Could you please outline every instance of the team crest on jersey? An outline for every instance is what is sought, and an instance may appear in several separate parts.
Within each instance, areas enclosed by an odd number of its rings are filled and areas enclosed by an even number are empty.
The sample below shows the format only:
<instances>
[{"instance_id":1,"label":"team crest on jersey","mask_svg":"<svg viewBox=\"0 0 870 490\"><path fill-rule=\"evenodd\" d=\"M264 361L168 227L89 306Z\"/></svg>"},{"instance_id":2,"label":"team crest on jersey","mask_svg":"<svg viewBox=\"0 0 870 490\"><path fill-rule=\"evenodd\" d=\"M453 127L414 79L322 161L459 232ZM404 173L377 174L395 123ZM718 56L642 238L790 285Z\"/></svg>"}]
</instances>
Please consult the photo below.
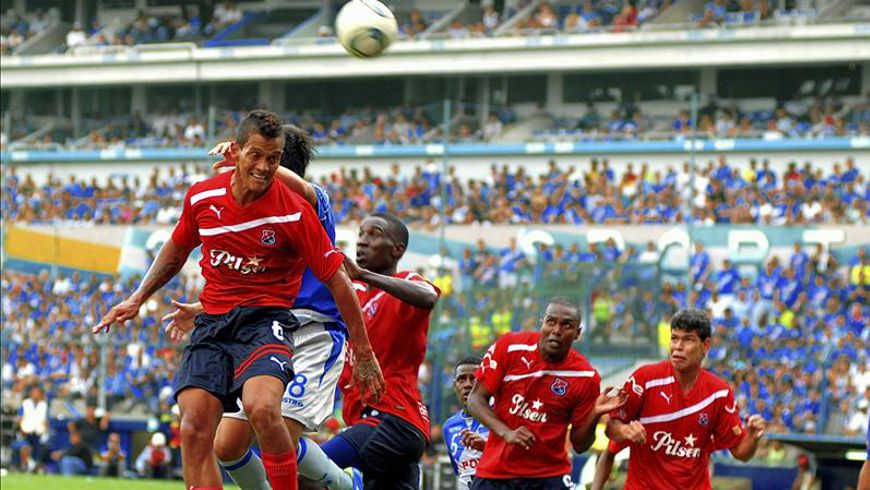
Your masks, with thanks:
<instances>
[{"instance_id":1,"label":"team crest on jersey","mask_svg":"<svg viewBox=\"0 0 870 490\"><path fill-rule=\"evenodd\" d=\"M267 228L262 230L261 237L261 242L266 245L270 246L275 245L277 241L275 231L271 229Z\"/></svg>"},{"instance_id":2,"label":"team crest on jersey","mask_svg":"<svg viewBox=\"0 0 870 490\"><path fill-rule=\"evenodd\" d=\"M699 424L703 426L707 426L709 422L707 413L703 412L699 415Z\"/></svg>"},{"instance_id":3,"label":"team crest on jersey","mask_svg":"<svg viewBox=\"0 0 870 490\"><path fill-rule=\"evenodd\" d=\"M551 386L551 391L555 394L559 396L563 396L566 394L568 383L566 380L557 377L554 381Z\"/></svg>"}]
</instances>

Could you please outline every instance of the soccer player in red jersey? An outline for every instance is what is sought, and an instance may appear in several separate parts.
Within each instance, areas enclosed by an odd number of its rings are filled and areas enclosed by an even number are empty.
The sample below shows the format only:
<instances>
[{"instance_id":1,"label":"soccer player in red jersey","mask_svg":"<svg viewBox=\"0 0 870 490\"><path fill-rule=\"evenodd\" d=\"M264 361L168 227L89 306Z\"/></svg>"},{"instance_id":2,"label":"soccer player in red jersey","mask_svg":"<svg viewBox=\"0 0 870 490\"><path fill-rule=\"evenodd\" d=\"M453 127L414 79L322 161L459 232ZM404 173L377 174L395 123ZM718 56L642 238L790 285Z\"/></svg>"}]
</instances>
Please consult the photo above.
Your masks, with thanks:
<instances>
[{"instance_id":1,"label":"soccer player in red jersey","mask_svg":"<svg viewBox=\"0 0 870 490\"><path fill-rule=\"evenodd\" d=\"M607 436L616 442L629 441L631 451L626 489L668 489L691 490L711 489L708 461L711 452L727 448L735 458L745 461L752 457L765 430L765 421L758 414L749 418L745 429L742 424L737 404L727 383L701 367L710 345L711 325L706 313L698 309L689 308L678 311L671 320L670 360L639 367L626 382L625 389L629 397L625 406L612 412L607 425Z\"/></svg>"},{"instance_id":2,"label":"soccer player in red jersey","mask_svg":"<svg viewBox=\"0 0 870 490\"><path fill-rule=\"evenodd\" d=\"M395 216L376 212L361 223L357 244L356 263L348 259L345 264L357 290L374 352L380 360L387 386L386 391L379 402L365 402L357 384L349 386L348 365L339 382L343 393L343 416L349 428L321 446L325 453L342 468L355 467L363 472L365 489L401 490L418 488L420 478L419 461L429 440L429 416L417 386L419 368L425 357L430 314L440 295L439 289L416 273L408 271L397 272L397 266L408 245L409 234L406 226Z\"/></svg>"},{"instance_id":3,"label":"soccer player in red jersey","mask_svg":"<svg viewBox=\"0 0 870 490\"><path fill-rule=\"evenodd\" d=\"M136 292L113 308L94 329L94 334L134 317L147 299L180 271L193 249L202 244L202 274L206 281L200 300L205 312L196 318L196 327L175 378L175 395L181 411L182 456L185 482L190 490L222 488L213 450L214 435L222 413L236 408L240 396L248 418L260 442L266 472L273 490L297 489L296 456L290 435L281 417L281 399L293 373L291 361L292 349L284 334L299 323L290 311L307 265L330 290L344 319L349 323L362 323L362 315L352 285L342 264L344 257L331 243L309 203L286 187L273 182L281 158L284 141L281 122L272 112L257 110L248 114L238 127L239 158L234 172L221 174L193 185L186 195L181 217L170 239L164 245ZM360 390L370 390L376 400L384 384L375 356L360 338L361 353L355 353L354 361L367 367L355 372Z\"/></svg>"},{"instance_id":4,"label":"soccer player in red jersey","mask_svg":"<svg viewBox=\"0 0 870 490\"><path fill-rule=\"evenodd\" d=\"M555 297L547 305L539 332L508 333L490 347L475 374L477 382L468 399L468 411L491 430L471 490L535 490L572 489L571 466L565 444L569 423L571 427L570 440L576 452L586 451L594 441L595 428L601 416L625 403L626 395L620 392L600 394L600 375L582 355L572 349L572 344L581 334L580 309L567 300ZM488 404L491 396L496 401L493 408Z\"/></svg>"}]
</instances>

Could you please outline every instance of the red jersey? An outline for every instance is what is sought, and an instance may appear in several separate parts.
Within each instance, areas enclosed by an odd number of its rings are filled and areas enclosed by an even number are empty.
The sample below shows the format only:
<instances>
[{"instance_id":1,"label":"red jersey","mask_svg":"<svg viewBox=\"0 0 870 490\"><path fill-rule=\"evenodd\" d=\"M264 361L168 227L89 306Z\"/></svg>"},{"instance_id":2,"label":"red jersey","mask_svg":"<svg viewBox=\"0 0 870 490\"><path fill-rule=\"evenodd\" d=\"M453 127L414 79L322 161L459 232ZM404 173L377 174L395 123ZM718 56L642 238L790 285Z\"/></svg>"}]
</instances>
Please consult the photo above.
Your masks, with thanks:
<instances>
[{"instance_id":1,"label":"red jersey","mask_svg":"<svg viewBox=\"0 0 870 490\"><path fill-rule=\"evenodd\" d=\"M600 392L600 376L582 355L572 349L561 363L545 362L538 349L540 332L507 333L490 347L474 375L495 398L494 412L511 430L524 426L535 435L536 441L528 451L519 445L509 445L494 432L490 432L476 475L487 478L542 478L571 474L571 465L566 448L566 437L569 424L580 424L586 421Z\"/></svg>"},{"instance_id":2,"label":"red jersey","mask_svg":"<svg viewBox=\"0 0 870 490\"><path fill-rule=\"evenodd\" d=\"M646 428L646 444L630 444L631 452L625 490L652 489L669 489L690 490L711 488L708 462L710 453L716 450L733 448L743 439L744 434L736 402L730 389L725 382L703 368L696 383L688 394L684 394L677 381L670 360L639 367L626 382L625 389L629 396L627 403L621 408L611 413L611 417L626 422L637 420Z\"/></svg>"},{"instance_id":3,"label":"red jersey","mask_svg":"<svg viewBox=\"0 0 870 490\"><path fill-rule=\"evenodd\" d=\"M428 409L423 403L417 384L419 369L425 357L427 336L431 310L412 306L374 287L356 280L354 287L357 291L372 348L381 365L387 389L379 402L366 406L399 417L416 427L428 440L430 434ZM343 417L347 425L357 423L364 408L359 392L356 388L346 389L352 378L351 369L352 356L350 352L340 383L343 394ZM440 290L418 274L404 270L392 277L426 283L440 296Z\"/></svg>"},{"instance_id":4,"label":"red jersey","mask_svg":"<svg viewBox=\"0 0 870 490\"><path fill-rule=\"evenodd\" d=\"M206 314L223 314L237 306L268 306L291 307L299 290L306 264L320 280L330 279L343 262L344 256L330 241L310 204L278 181L274 181L265 194L241 208L232 196L230 185L233 172L226 172L193 185L185 197L182 214L171 237L177 245L191 249L202 244L202 257L200 264L206 283L200 298Z\"/></svg>"}]
</instances>

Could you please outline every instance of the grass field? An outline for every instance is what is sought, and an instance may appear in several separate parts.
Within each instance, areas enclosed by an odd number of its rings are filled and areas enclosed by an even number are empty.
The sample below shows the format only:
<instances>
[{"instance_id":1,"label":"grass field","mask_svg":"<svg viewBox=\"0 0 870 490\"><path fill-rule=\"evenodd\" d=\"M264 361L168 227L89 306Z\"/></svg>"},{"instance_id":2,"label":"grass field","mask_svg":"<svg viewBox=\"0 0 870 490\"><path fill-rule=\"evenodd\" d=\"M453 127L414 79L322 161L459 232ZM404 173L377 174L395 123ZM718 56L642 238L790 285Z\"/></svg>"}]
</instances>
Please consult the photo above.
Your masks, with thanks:
<instances>
[{"instance_id":1,"label":"grass field","mask_svg":"<svg viewBox=\"0 0 870 490\"><path fill-rule=\"evenodd\" d=\"M15 474L10 474L0 478L0 487L4 490L143 490L176 490L185 488L183 482L177 481L132 480L112 478L70 477ZM225 485L224 489L235 489L238 487Z\"/></svg>"}]
</instances>

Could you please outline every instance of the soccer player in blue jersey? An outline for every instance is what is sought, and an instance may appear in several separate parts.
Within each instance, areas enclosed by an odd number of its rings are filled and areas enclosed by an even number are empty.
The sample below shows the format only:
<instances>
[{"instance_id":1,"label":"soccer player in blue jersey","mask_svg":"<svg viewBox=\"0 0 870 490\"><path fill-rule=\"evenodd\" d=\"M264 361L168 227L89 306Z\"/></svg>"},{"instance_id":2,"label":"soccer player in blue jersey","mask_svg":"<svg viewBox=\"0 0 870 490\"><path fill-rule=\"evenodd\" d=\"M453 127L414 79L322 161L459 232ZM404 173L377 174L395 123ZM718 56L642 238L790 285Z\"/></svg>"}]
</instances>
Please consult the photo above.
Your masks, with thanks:
<instances>
[{"instance_id":1,"label":"soccer player in blue jersey","mask_svg":"<svg viewBox=\"0 0 870 490\"><path fill-rule=\"evenodd\" d=\"M337 381L343 369L348 332L330 291L306 269L298 296L291 310L301 326L294 330L290 341L294 347L293 366L295 377L288 386L282 401L282 415L293 439L297 444L298 473L321 487L344 490L354 488L352 478L333 463L311 439L304 437L302 433L316 431L332 413ZM221 464L243 490L264 490L269 488L261 459L249 448L255 438L242 409L237 412L224 414L215 439L215 452ZM329 238L335 241L335 223L329 198L322 188L303 179L314 150L311 135L294 126L284 125L285 148L277 178L312 204ZM193 327L192 320L199 311L199 304L176 304L176 311L165 317L172 322L166 327L174 341ZM226 159L215 164L215 169L233 166L237 149L233 143L221 143L210 153L223 155Z\"/></svg>"},{"instance_id":2,"label":"soccer player in blue jersey","mask_svg":"<svg viewBox=\"0 0 870 490\"><path fill-rule=\"evenodd\" d=\"M457 490L468 490L476 473L476 469L489 433L488 429L466 411L467 400L475 383L474 372L483 360L479 357L469 357L458 362L455 368L453 388L463 408L444 422L442 429L452 466L457 478Z\"/></svg>"}]
</instances>

